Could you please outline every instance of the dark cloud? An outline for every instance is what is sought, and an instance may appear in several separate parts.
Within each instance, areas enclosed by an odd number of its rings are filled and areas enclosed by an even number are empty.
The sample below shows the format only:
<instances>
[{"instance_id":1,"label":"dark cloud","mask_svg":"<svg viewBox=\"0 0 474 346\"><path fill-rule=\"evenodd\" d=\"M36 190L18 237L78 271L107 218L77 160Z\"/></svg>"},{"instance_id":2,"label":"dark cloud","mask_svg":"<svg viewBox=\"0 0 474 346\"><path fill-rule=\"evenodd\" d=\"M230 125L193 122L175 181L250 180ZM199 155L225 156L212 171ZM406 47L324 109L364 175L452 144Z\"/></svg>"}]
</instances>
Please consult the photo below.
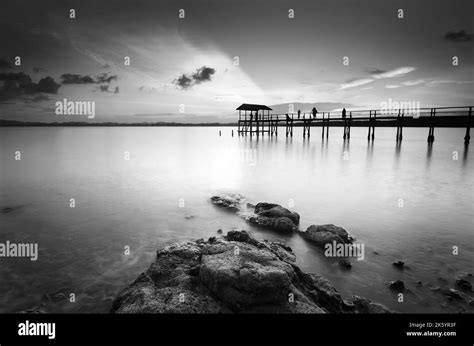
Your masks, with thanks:
<instances>
[{"instance_id":1,"label":"dark cloud","mask_svg":"<svg viewBox=\"0 0 474 346\"><path fill-rule=\"evenodd\" d=\"M33 71L34 73L38 73L44 70L43 68L37 67L33 67Z\"/></svg>"},{"instance_id":2,"label":"dark cloud","mask_svg":"<svg viewBox=\"0 0 474 346\"><path fill-rule=\"evenodd\" d=\"M382 74L387 72L386 70L378 69L372 69L374 70L370 70L369 73L369 74L373 75L377 75Z\"/></svg>"},{"instance_id":3,"label":"dark cloud","mask_svg":"<svg viewBox=\"0 0 474 346\"><path fill-rule=\"evenodd\" d=\"M117 94L119 93L119 88L117 85L114 89L114 91L112 91L109 89L109 85L100 85L98 90L102 92L105 92Z\"/></svg>"},{"instance_id":4,"label":"dark cloud","mask_svg":"<svg viewBox=\"0 0 474 346\"><path fill-rule=\"evenodd\" d=\"M23 72L11 72L9 73L0 73L0 81L3 81L3 84L0 88L0 101L8 100L30 95L37 95L42 93L53 94L57 94L58 91L61 85L55 81L52 77L47 77L43 78L37 83L32 82L31 77Z\"/></svg>"},{"instance_id":5,"label":"dark cloud","mask_svg":"<svg viewBox=\"0 0 474 346\"><path fill-rule=\"evenodd\" d=\"M83 76L76 74L63 74L62 76L61 74L62 84L94 84L96 83L94 79L90 76Z\"/></svg>"},{"instance_id":6,"label":"dark cloud","mask_svg":"<svg viewBox=\"0 0 474 346\"><path fill-rule=\"evenodd\" d=\"M454 42L465 42L470 41L474 39L474 35L470 34L469 34L464 30L460 30L462 31L451 31L445 34L444 38L447 40Z\"/></svg>"},{"instance_id":7,"label":"dark cloud","mask_svg":"<svg viewBox=\"0 0 474 346\"><path fill-rule=\"evenodd\" d=\"M0 70L4 70L12 68L12 64L5 59L4 58L0 58Z\"/></svg>"},{"instance_id":8,"label":"dark cloud","mask_svg":"<svg viewBox=\"0 0 474 346\"><path fill-rule=\"evenodd\" d=\"M103 73L103 74L96 76L97 83L106 83L110 84L112 81L117 80L117 75L108 75L108 73Z\"/></svg>"},{"instance_id":9,"label":"dark cloud","mask_svg":"<svg viewBox=\"0 0 474 346\"><path fill-rule=\"evenodd\" d=\"M192 76L194 80L198 83L205 81L209 81L211 80L211 76L215 73L215 69L204 66L203 66L195 72Z\"/></svg>"},{"instance_id":10,"label":"dark cloud","mask_svg":"<svg viewBox=\"0 0 474 346\"><path fill-rule=\"evenodd\" d=\"M184 74L182 75L173 81L177 86L183 89L186 89L192 86L193 85L192 81L193 83L192 79Z\"/></svg>"},{"instance_id":11,"label":"dark cloud","mask_svg":"<svg viewBox=\"0 0 474 346\"><path fill-rule=\"evenodd\" d=\"M193 73L191 75L183 74L172 82L179 88L184 89L188 89L194 85L199 84L206 81L210 81L212 75L217 71L213 68L204 66L199 68Z\"/></svg>"},{"instance_id":12,"label":"dark cloud","mask_svg":"<svg viewBox=\"0 0 474 346\"><path fill-rule=\"evenodd\" d=\"M65 74L61 75L62 83L65 84L101 84L105 83L110 84L112 81L117 80L117 75L109 75L108 73L104 73L94 77L94 76L74 74Z\"/></svg>"},{"instance_id":13,"label":"dark cloud","mask_svg":"<svg viewBox=\"0 0 474 346\"><path fill-rule=\"evenodd\" d=\"M56 94L60 86L60 84L56 82L53 78L48 76L49 77L42 78L37 85L36 90L36 92L41 92L53 94Z\"/></svg>"}]
</instances>

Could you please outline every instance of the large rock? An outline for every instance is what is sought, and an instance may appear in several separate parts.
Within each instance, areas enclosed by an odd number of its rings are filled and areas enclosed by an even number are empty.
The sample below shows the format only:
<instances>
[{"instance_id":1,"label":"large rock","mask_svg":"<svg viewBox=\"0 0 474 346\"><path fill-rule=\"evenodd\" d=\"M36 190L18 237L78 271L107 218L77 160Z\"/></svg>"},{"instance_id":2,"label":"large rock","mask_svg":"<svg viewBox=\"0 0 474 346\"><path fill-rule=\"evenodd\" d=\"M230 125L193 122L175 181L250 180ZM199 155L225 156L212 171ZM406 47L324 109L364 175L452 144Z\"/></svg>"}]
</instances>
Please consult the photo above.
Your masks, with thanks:
<instances>
[{"instance_id":1,"label":"large rock","mask_svg":"<svg viewBox=\"0 0 474 346\"><path fill-rule=\"evenodd\" d=\"M298 227L294 223L292 220L286 217L270 217L262 216L254 214L249 214L244 216L245 220L251 224L264 228L275 230L275 231L288 233L297 231Z\"/></svg>"},{"instance_id":2,"label":"large rock","mask_svg":"<svg viewBox=\"0 0 474 346\"><path fill-rule=\"evenodd\" d=\"M336 226L332 224L326 224L324 225L312 225L308 227L306 231L301 233L303 237L319 246L324 247L324 245L328 243L332 244L333 242L345 244L350 244L353 242L353 238L349 236L348 232L344 228Z\"/></svg>"},{"instance_id":3,"label":"large rock","mask_svg":"<svg viewBox=\"0 0 474 346\"><path fill-rule=\"evenodd\" d=\"M156 261L129 286L122 290L114 301L112 312L119 313L250 313L347 313L360 312L353 303L343 301L336 289L325 278L312 274L303 273L296 263L296 259L290 247L280 243L256 240L244 231L230 231L225 238L211 238L207 241L191 242L167 247L157 252Z\"/></svg>"},{"instance_id":4,"label":"large rock","mask_svg":"<svg viewBox=\"0 0 474 346\"><path fill-rule=\"evenodd\" d=\"M463 278L461 278L456 280L456 285L461 288L468 291L472 291L472 287L471 283Z\"/></svg>"},{"instance_id":5,"label":"large rock","mask_svg":"<svg viewBox=\"0 0 474 346\"><path fill-rule=\"evenodd\" d=\"M277 204L261 202L256 205L254 209L255 214L266 217L273 218L278 218L282 217L290 219L295 225L299 225L300 217L298 213L291 211Z\"/></svg>"},{"instance_id":6,"label":"large rock","mask_svg":"<svg viewBox=\"0 0 474 346\"><path fill-rule=\"evenodd\" d=\"M209 199L213 204L219 207L226 209L230 211L237 212L241 210L241 203L243 199L242 195L234 194L233 195L225 196L213 196Z\"/></svg>"},{"instance_id":7,"label":"large rock","mask_svg":"<svg viewBox=\"0 0 474 346\"><path fill-rule=\"evenodd\" d=\"M244 203L245 199L242 195L234 194L236 195L222 196L213 196L210 200L213 204L224 209L234 212L251 224L260 227L274 230L280 232L292 232L297 231L300 218L299 214L291 211L277 204L261 202L254 206L252 203Z\"/></svg>"}]
</instances>

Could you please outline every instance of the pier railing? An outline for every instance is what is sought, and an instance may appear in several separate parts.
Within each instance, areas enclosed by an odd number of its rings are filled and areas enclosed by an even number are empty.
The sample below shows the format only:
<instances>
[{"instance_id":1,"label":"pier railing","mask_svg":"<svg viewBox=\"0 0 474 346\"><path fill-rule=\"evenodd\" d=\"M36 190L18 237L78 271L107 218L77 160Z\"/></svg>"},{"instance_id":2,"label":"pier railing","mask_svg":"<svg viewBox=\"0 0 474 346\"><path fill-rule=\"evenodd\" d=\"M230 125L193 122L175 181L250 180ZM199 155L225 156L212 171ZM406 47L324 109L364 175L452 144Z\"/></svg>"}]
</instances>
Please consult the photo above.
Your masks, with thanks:
<instances>
[{"instance_id":1,"label":"pier railing","mask_svg":"<svg viewBox=\"0 0 474 346\"><path fill-rule=\"evenodd\" d=\"M239 116L238 131L239 135L262 135L266 133L272 136L278 134L278 127L284 125L286 130L286 136L292 136L294 126L303 127L303 136L310 136L311 127L323 127L322 136L328 136L329 127L344 127L343 136L344 140L350 138L350 128L356 126L368 126L368 139L375 139L375 127L397 127L396 141L402 140L403 127L429 127L428 142L434 142L434 127L466 127L466 133L464 138L466 145L470 140L470 129L472 125L472 113L474 106L464 106L462 107L410 108L410 107L373 110L347 110L344 117L341 111L319 112L315 115L307 112L277 113L271 114L243 115Z\"/></svg>"}]
</instances>

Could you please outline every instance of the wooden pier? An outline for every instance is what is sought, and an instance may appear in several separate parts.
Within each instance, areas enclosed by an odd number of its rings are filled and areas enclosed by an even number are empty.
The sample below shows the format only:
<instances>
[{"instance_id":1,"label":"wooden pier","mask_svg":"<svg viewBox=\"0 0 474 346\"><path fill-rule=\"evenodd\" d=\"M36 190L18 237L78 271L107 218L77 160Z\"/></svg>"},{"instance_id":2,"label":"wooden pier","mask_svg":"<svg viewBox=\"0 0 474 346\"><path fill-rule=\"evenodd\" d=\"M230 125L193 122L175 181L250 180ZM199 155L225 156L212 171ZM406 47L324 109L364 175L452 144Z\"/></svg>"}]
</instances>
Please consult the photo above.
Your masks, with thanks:
<instances>
[{"instance_id":1,"label":"wooden pier","mask_svg":"<svg viewBox=\"0 0 474 346\"><path fill-rule=\"evenodd\" d=\"M435 139L434 131L436 127L461 127L467 129L463 140L467 145L470 141L470 129L472 125L472 111L474 106L453 107L420 108L413 111L403 109L393 110L362 110L346 111L346 116L342 116L342 112L325 112L316 114L299 112L282 114L270 114L272 109L265 105L249 104L243 104L237 108L239 115L237 134L241 136L250 135L262 136L266 134L270 136L277 136L279 127L285 127L285 137L292 137L294 127L303 127L303 137L310 137L312 127L321 127L322 138L329 138L329 127L343 127L342 139L350 139L351 127L368 127L367 139L372 142L375 138L375 127L396 127L396 141L403 141L403 127L423 127L428 128L427 142L432 143Z\"/></svg>"}]
</instances>

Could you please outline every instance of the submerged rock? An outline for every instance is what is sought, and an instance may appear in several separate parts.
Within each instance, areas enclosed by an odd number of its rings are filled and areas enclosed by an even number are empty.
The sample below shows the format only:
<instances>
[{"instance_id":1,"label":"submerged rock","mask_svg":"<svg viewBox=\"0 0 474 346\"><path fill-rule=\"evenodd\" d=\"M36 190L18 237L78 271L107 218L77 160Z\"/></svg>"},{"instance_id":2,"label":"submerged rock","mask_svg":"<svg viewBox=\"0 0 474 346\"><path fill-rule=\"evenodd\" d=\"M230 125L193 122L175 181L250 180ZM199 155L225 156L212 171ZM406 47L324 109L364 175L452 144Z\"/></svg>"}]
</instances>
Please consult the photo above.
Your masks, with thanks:
<instances>
[{"instance_id":1,"label":"submerged rock","mask_svg":"<svg viewBox=\"0 0 474 346\"><path fill-rule=\"evenodd\" d=\"M352 262L351 264L350 260L343 258L338 261L339 266L344 269L348 270L352 268Z\"/></svg>"},{"instance_id":2,"label":"submerged rock","mask_svg":"<svg viewBox=\"0 0 474 346\"><path fill-rule=\"evenodd\" d=\"M444 292L443 293L449 297L455 299L459 300L463 300L464 298L462 294L457 290L452 288Z\"/></svg>"},{"instance_id":3,"label":"submerged rock","mask_svg":"<svg viewBox=\"0 0 474 346\"><path fill-rule=\"evenodd\" d=\"M349 236L348 232L344 228L336 226L332 224L328 224L324 225L312 225L308 227L306 231L301 233L303 237L319 246L324 247L325 244L334 242L339 243L346 244L350 244L353 242L353 238Z\"/></svg>"},{"instance_id":4,"label":"submerged rock","mask_svg":"<svg viewBox=\"0 0 474 346\"><path fill-rule=\"evenodd\" d=\"M359 297L356 303L343 301L340 295L330 282L321 276L305 273L296 265L296 258L290 247L277 242L258 241L244 231L230 231L225 237L198 243L192 242L170 246L158 251L156 261L130 285L120 292L113 303L112 313L261 313L342 313L391 312L386 308L366 300L362 304Z\"/></svg>"},{"instance_id":5,"label":"submerged rock","mask_svg":"<svg viewBox=\"0 0 474 346\"><path fill-rule=\"evenodd\" d=\"M393 290L400 292L404 291L405 287L404 282L400 280L395 280L397 281L392 281L389 283L389 287Z\"/></svg>"},{"instance_id":6,"label":"submerged rock","mask_svg":"<svg viewBox=\"0 0 474 346\"><path fill-rule=\"evenodd\" d=\"M1 210L1 212L5 214L14 212L21 209L23 207L21 206L14 206L12 207L3 207Z\"/></svg>"},{"instance_id":7,"label":"submerged rock","mask_svg":"<svg viewBox=\"0 0 474 346\"><path fill-rule=\"evenodd\" d=\"M472 290L472 286L470 282L462 278L456 280L456 285L462 289L470 291Z\"/></svg>"},{"instance_id":8,"label":"submerged rock","mask_svg":"<svg viewBox=\"0 0 474 346\"><path fill-rule=\"evenodd\" d=\"M41 304L25 310L19 312L17 313L24 314L44 314L48 313L44 304Z\"/></svg>"},{"instance_id":9,"label":"submerged rock","mask_svg":"<svg viewBox=\"0 0 474 346\"><path fill-rule=\"evenodd\" d=\"M404 264L406 264L402 261L398 261L393 263L392 262L393 266L394 266L398 268L398 269L402 269L404 268Z\"/></svg>"}]
</instances>

